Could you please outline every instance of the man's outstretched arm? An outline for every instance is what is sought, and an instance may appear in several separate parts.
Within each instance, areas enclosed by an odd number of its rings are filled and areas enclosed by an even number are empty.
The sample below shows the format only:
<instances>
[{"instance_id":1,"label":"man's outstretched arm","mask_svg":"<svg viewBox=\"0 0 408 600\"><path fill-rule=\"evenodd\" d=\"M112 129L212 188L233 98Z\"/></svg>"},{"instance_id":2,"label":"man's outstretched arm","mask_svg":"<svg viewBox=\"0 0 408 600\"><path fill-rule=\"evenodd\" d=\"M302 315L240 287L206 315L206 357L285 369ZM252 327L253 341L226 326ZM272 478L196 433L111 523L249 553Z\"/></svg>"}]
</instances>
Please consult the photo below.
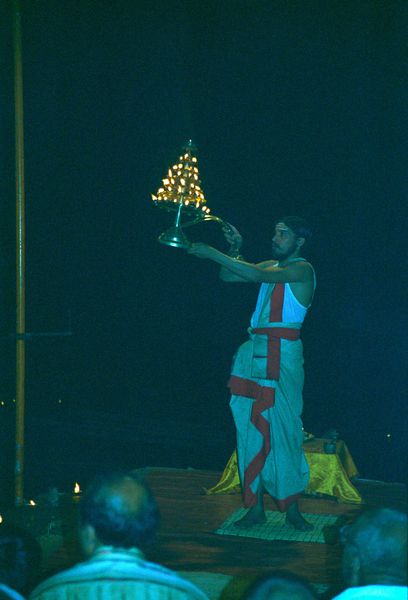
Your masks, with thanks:
<instances>
[{"instance_id":1,"label":"man's outstretched arm","mask_svg":"<svg viewBox=\"0 0 408 600\"><path fill-rule=\"evenodd\" d=\"M195 243L186 251L200 258L205 258L213 261L219 264L222 268L226 269L240 279L228 279L228 281L243 281L259 283L284 283L308 281L313 277L311 267L305 262L292 263L287 266L283 267L268 265L269 261L258 264L254 264L232 258L212 247L201 243Z\"/></svg>"},{"instance_id":2,"label":"man's outstretched arm","mask_svg":"<svg viewBox=\"0 0 408 600\"><path fill-rule=\"evenodd\" d=\"M222 281L229 282L242 282L247 283L253 281L249 279L235 273L226 266L221 266L219 276ZM270 260L264 261L260 263L254 264L250 263L240 258L240 262L254 266L255 266L261 269L265 269L269 267L277 265L277 260ZM236 258L234 262L236 262Z\"/></svg>"}]
</instances>

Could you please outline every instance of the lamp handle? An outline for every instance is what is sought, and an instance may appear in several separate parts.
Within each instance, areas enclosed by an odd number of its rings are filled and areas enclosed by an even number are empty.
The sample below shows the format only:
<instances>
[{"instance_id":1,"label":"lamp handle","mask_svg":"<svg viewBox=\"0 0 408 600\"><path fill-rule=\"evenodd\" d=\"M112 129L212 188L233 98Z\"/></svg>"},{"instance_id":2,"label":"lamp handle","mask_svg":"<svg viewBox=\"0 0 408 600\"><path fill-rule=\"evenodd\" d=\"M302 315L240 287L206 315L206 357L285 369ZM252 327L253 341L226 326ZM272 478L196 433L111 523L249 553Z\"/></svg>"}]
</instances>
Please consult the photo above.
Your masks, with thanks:
<instances>
[{"instance_id":1,"label":"lamp handle","mask_svg":"<svg viewBox=\"0 0 408 600\"><path fill-rule=\"evenodd\" d=\"M181 225L182 229L197 224L201 222L210 221L214 221L216 222L230 233L234 233L234 231L230 224L219 217L207 213L205 214L200 214L190 221L186 222ZM234 258L242 261L242 257L239 253L238 249L234 249L227 254L232 258Z\"/></svg>"},{"instance_id":2,"label":"lamp handle","mask_svg":"<svg viewBox=\"0 0 408 600\"><path fill-rule=\"evenodd\" d=\"M214 221L218 223L222 226L227 228L232 233L231 227L227 221L225 221L219 217L207 213L205 214L200 214L190 221L181 224L182 228L189 227L204 221Z\"/></svg>"}]
</instances>

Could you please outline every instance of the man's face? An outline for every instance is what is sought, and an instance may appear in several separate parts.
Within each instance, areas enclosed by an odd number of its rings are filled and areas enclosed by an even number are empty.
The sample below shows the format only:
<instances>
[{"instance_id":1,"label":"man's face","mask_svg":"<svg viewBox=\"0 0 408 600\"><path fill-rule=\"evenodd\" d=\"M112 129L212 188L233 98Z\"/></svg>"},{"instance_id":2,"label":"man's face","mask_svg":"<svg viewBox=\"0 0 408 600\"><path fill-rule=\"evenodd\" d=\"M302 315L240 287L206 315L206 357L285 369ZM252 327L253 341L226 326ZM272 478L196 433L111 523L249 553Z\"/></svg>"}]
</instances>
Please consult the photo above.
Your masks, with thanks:
<instances>
[{"instance_id":1,"label":"man's face","mask_svg":"<svg viewBox=\"0 0 408 600\"><path fill-rule=\"evenodd\" d=\"M297 251L299 247L297 243L298 239L294 232L283 223L277 223L272 241L272 255L274 259L280 260L284 260L289 257Z\"/></svg>"}]
</instances>

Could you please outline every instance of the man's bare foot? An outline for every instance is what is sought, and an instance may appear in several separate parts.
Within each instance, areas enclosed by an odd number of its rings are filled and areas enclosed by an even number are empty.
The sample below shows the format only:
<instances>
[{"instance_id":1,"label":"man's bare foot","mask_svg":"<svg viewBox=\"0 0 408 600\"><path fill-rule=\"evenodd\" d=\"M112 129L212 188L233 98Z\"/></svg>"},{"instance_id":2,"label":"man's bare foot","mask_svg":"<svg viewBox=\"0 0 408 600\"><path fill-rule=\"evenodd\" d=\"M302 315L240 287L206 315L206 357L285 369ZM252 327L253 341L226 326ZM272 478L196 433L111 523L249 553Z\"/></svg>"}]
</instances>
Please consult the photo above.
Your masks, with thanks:
<instances>
[{"instance_id":1,"label":"man's bare foot","mask_svg":"<svg viewBox=\"0 0 408 600\"><path fill-rule=\"evenodd\" d=\"M234 522L234 526L240 528L244 529L245 528L249 528L253 526L262 524L266 522L266 516L264 510L258 506L254 506L248 510L246 514L240 519Z\"/></svg>"},{"instance_id":2,"label":"man's bare foot","mask_svg":"<svg viewBox=\"0 0 408 600\"><path fill-rule=\"evenodd\" d=\"M297 502L295 502L289 506L286 512L286 524L293 526L296 530L303 531L309 531L314 529L314 526L305 519L300 512L298 506Z\"/></svg>"}]
</instances>

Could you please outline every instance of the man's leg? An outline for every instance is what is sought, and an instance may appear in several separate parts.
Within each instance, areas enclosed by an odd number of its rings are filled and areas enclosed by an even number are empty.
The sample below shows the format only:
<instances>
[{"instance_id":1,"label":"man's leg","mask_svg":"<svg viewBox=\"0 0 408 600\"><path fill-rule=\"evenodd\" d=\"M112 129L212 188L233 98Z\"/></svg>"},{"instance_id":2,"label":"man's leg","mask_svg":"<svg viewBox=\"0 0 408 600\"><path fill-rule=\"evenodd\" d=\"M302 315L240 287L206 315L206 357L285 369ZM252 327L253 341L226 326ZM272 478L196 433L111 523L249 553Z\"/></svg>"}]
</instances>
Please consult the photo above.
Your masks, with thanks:
<instances>
[{"instance_id":1,"label":"man's leg","mask_svg":"<svg viewBox=\"0 0 408 600\"><path fill-rule=\"evenodd\" d=\"M287 508L286 513L286 524L290 524L296 529L302 531L308 531L314 528L312 524L307 521L302 515L299 510L297 499Z\"/></svg>"},{"instance_id":2,"label":"man's leg","mask_svg":"<svg viewBox=\"0 0 408 600\"><path fill-rule=\"evenodd\" d=\"M261 480L259 487L257 495L257 503L249 509L245 515L240 519L234 523L234 526L241 528L247 528L251 527L255 525L262 524L266 522L266 517L264 507L264 489Z\"/></svg>"},{"instance_id":3,"label":"man's leg","mask_svg":"<svg viewBox=\"0 0 408 600\"><path fill-rule=\"evenodd\" d=\"M266 522L266 517L264 507L264 489L261 482L257 496L257 503L247 511L247 513L240 519L234 523L234 526L241 528L248 528L258 524L262 524ZM308 531L313 530L314 526L305 519L299 510L298 502L294 501L286 510L286 524L290 525L300 531Z\"/></svg>"}]
</instances>

